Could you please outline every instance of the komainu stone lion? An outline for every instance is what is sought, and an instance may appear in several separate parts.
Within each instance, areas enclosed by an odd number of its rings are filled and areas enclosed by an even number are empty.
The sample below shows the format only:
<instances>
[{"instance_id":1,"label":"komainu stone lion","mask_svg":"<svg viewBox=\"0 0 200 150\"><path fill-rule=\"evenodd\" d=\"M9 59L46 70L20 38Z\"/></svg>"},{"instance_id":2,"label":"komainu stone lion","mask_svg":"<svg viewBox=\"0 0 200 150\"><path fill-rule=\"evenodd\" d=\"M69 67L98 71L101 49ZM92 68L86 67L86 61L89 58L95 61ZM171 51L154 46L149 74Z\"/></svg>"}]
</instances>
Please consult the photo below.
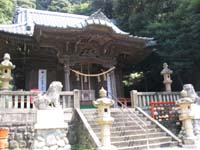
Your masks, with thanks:
<instances>
[{"instance_id":1,"label":"komainu stone lion","mask_svg":"<svg viewBox=\"0 0 200 150\"><path fill-rule=\"evenodd\" d=\"M183 87L183 91L184 89L187 93L187 96L191 98L192 98L195 103L200 105L200 98L195 91L193 85L191 84L185 84Z\"/></svg>"},{"instance_id":2,"label":"komainu stone lion","mask_svg":"<svg viewBox=\"0 0 200 150\"><path fill-rule=\"evenodd\" d=\"M39 95L35 97L34 102L35 107L39 109L43 109L44 111L44 109L55 108L60 108L60 104L59 100L60 92L62 91L62 87L63 87L62 83L58 81L53 81L50 85L46 93L42 93L38 94Z\"/></svg>"}]
</instances>

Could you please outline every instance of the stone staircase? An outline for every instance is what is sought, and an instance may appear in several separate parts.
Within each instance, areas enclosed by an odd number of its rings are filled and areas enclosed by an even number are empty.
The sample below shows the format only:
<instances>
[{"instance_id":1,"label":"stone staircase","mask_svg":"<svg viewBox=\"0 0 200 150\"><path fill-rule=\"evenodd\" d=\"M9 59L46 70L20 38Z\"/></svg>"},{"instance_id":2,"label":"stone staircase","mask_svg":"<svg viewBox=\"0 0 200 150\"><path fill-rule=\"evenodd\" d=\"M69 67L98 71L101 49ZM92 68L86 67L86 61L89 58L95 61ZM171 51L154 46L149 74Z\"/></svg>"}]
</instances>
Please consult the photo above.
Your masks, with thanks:
<instances>
[{"instance_id":1,"label":"stone staircase","mask_svg":"<svg viewBox=\"0 0 200 150\"><path fill-rule=\"evenodd\" d=\"M162 147L173 147L179 144L178 143L177 141L173 141L171 136L167 135L167 133L163 131L155 124L150 121L148 121L146 117L141 114L133 109L124 109L118 108L114 108L112 109L111 110L111 116L115 119L113 124L111 128L111 141L112 145L116 146L118 150L133 150L146 149L150 148L152 149ZM81 110L94 132L99 139L100 141L100 134L101 130L99 125L96 123L97 113L96 109L84 109L86 110Z\"/></svg>"}]
</instances>

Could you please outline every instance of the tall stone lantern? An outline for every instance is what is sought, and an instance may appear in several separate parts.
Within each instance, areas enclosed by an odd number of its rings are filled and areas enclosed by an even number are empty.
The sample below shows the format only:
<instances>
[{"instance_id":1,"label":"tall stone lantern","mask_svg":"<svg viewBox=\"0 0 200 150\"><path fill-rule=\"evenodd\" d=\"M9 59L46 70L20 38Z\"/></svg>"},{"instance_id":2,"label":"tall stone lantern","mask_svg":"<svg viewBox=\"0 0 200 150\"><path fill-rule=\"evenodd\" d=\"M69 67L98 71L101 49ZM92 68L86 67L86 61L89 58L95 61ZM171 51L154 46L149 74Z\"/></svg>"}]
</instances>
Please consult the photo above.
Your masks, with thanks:
<instances>
[{"instance_id":1,"label":"tall stone lantern","mask_svg":"<svg viewBox=\"0 0 200 150\"><path fill-rule=\"evenodd\" d=\"M163 66L163 70L161 71L161 75L163 75L164 81L163 79L163 83L165 86L165 91L170 92L171 92L171 83L172 85L171 75L173 72L173 71L169 69L167 63L164 63Z\"/></svg>"},{"instance_id":2,"label":"tall stone lantern","mask_svg":"<svg viewBox=\"0 0 200 150\"><path fill-rule=\"evenodd\" d=\"M15 67L10 60L10 56L7 52L6 54L4 54L3 60L0 65L1 74L0 79L2 81L2 85L1 90L9 90L10 88L10 84L9 84L12 79L13 79L11 75L12 68L13 70Z\"/></svg>"},{"instance_id":3,"label":"tall stone lantern","mask_svg":"<svg viewBox=\"0 0 200 150\"><path fill-rule=\"evenodd\" d=\"M112 145L111 146L110 133L110 128L113 122L114 122L114 118L112 117L111 116L110 105L111 107L114 103L115 102L111 99L107 98L107 92L104 88L100 88L102 89L99 92L100 98L95 101L93 101L94 106L96 106L98 111L98 115L97 120L98 123L101 127L101 138L102 146L97 149L100 150L116 150L116 147Z\"/></svg>"},{"instance_id":4,"label":"tall stone lantern","mask_svg":"<svg viewBox=\"0 0 200 150\"><path fill-rule=\"evenodd\" d=\"M193 128L192 120L194 117L193 112L192 114L191 106L194 102L194 100L188 95L187 91L183 90L181 92L182 99L181 97L176 103L180 108L179 113L179 120L183 121L182 122L182 128L180 133L179 136L181 136L182 139L185 146L189 146L191 147L195 146L195 138Z\"/></svg>"}]
</instances>

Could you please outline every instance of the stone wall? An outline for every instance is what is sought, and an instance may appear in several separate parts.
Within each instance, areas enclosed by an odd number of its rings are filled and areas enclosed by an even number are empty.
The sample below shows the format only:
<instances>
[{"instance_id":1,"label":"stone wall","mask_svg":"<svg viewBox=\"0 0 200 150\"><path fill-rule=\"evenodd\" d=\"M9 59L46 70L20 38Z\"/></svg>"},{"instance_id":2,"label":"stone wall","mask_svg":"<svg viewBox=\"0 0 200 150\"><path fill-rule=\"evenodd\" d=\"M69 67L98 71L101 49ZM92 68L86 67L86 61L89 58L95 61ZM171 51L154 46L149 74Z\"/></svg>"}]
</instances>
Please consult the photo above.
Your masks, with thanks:
<instances>
[{"instance_id":1,"label":"stone wall","mask_svg":"<svg viewBox=\"0 0 200 150\"><path fill-rule=\"evenodd\" d=\"M34 135L33 127L35 119L35 110L27 110L5 109L1 109L0 112L0 127L4 127L9 129L9 136L8 140L9 144L9 150L29 150L30 146L33 141L33 133Z\"/></svg>"},{"instance_id":2,"label":"stone wall","mask_svg":"<svg viewBox=\"0 0 200 150\"><path fill-rule=\"evenodd\" d=\"M34 127L33 129L35 122L35 114L36 110L32 109L33 110L23 109L1 109L0 112L0 127L4 127L9 129L9 136L8 140L9 144L9 150L30 150L30 147L33 142L34 134ZM70 108L64 110L65 114L65 121L67 122L71 121L72 115L72 108ZM73 134L73 136L77 136L75 135ZM73 132L74 131L70 132L73 133ZM66 131L65 135L67 133ZM75 137L74 137L75 139L77 138Z\"/></svg>"},{"instance_id":3,"label":"stone wall","mask_svg":"<svg viewBox=\"0 0 200 150\"><path fill-rule=\"evenodd\" d=\"M32 145L33 139L33 134L34 136L33 128L33 124L14 123L2 123L1 122L0 127L4 127L9 129L9 136L8 140L9 144L9 150L29 150L31 143Z\"/></svg>"},{"instance_id":4,"label":"stone wall","mask_svg":"<svg viewBox=\"0 0 200 150\"><path fill-rule=\"evenodd\" d=\"M88 131L87 130L84 125L80 118L76 112L74 112L73 115L71 122L69 122L68 137L70 145L71 143L72 149L73 150L86 150L84 149L91 150L95 150L96 148L95 144L91 138Z\"/></svg>"},{"instance_id":5,"label":"stone wall","mask_svg":"<svg viewBox=\"0 0 200 150\"><path fill-rule=\"evenodd\" d=\"M35 150L71 150L71 146L69 144L68 138L66 137L67 129L50 129L46 130L42 129L43 130L36 130L36 132L34 138L34 143L31 149L33 148Z\"/></svg>"}]
</instances>

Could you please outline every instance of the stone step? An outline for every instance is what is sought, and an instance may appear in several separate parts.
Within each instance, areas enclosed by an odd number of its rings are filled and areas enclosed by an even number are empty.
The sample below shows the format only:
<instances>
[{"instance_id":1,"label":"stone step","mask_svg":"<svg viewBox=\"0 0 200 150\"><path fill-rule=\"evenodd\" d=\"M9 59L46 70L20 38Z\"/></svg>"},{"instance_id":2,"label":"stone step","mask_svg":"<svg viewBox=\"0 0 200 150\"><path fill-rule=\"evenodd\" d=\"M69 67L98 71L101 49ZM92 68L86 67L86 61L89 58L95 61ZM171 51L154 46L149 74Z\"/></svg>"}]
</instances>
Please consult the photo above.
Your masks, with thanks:
<instances>
[{"instance_id":1,"label":"stone step","mask_svg":"<svg viewBox=\"0 0 200 150\"><path fill-rule=\"evenodd\" d=\"M147 132L141 129L135 129L137 130L132 129L134 130L129 130L115 131L111 132L111 137L122 136L128 135L126 136L133 135L137 135L139 133L140 134L144 134ZM153 128L149 128L148 131L148 133L155 132L153 133L157 132L161 132L159 131L160 129ZM100 130L99 132L95 132L98 137L100 137L101 133Z\"/></svg>"},{"instance_id":2,"label":"stone step","mask_svg":"<svg viewBox=\"0 0 200 150\"><path fill-rule=\"evenodd\" d=\"M124 112L120 110L116 111L113 111L111 108L111 116L114 115L112 116L124 115L128 114L135 113L136 115L143 116L143 115L136 111L131 111L131 112L127 110L124 110ZM81 110L84 115L98 115L96 108L95 110L91 109L93 110Z\"/></svg>"},{"instance_id":3,"label":"stone step","mask_svg":"<svg viewBox=\"0 0 200 150\"><path fill-rule=\"evenodd\" d=\"M133 111L129 112L131 111L123 112L122 111L116 112L112 112L111 110L111 116L118 116L122 115L120 116L131 114L140 115L138 116L142 116L144 115L136 111ZM88 116L93 115L98 115L97 111L82 111L84 115L90 115Z\"/></svg>"},{"instance_id":4,"label":"stone step","mask_svg":"<svg viewBox=\"0 0 200 150\"><path fill-rule=\"evenodd\" d=\"M147 143L148 140L150 144L164 142L168 143L166 142L170 143L171 141L171 137L163 136L159 137L150 138L147 140L146 138L140 139L131 140L123 141L117 141L111 142L111 144L117 147L124 147L128 145L129 146L144 145L148 144Z\"/></svg>"},{"instance_id":5,"label":"stone step","mask_svg":"<svg viewBox=\"0 0 200 150\"><path fill-rule=\"evenodd\" d=\"M139 119L137 117L133 116L111 116L113 117L115 122L117 122L129 120L134 120L139 121ZM86 116L87 120L95 120L99 117L96 116ZM138 117L145 122L149 120L148 119L143 117Z\"/></svg>"},{"instance_id":6,"label":"stone step","mask_svg":"<svg viewBox=\"0 0 200 150\"><path fill-rule=\"evenodd\" d=\"M121 109L112 109L111 107L111 115L114 119L114 122L111 127L111 139L112 145L114 145L120 150L134 150L147 149L147 138L149 141L150 148L157 148L172 145L170 144L174 143L177 145L177 143L178 142L173 142L171 137L169 136L163 131L150 121L144 115L133 109L131 109L132 111L131 113L128 109L127 111L125 108L123 113ZM99 139L101 140L101 130L100 125L96 122L97 114L97 110L93 110L81 111L83 112L91 127ZM147 127L142 123L141 120L147 125ZM143 128L139 127L143 125ZM146 129L146 127L148 132L147 134ZM148 138L147 137L148 134Z\"/></svg>"},{"instance_id":7,"label":"stone step","mask_svg":"<svg viewBox=\"0 0 200 150\"><path fill-rule=\"evenodd\" d=\"M171 147L169 146L174 145L175 142L160 142L158 143L151 143L149 144L149 148L152 150L156 148L166 147ZM118 150L147 150L148 148L146 144L143 145L133 146L117 147ZM170 150L171 148L168 149Z\"/></svg>"},{"instance_id":8,"label":"stone step","mask_svg":"<svg viewBox=\"0 0 200 150\"><path fill-rule=\"evenodd\" d=\"M112 125L113 126L139 126L137 125L146 126L142 124L140 123L142 122L134 121L129 121L125 122L121 121L117 122L114 121ZM90 119L88 122L92 127L99 126L99 124L94 120L91 121ZM149 121L144 123L148 124L147 125L147 126L151 126L151 122Z\"/></svg>"},{"instance_id":9,"label":"stone step","mask_svg":"<svg viewBox=\"0 0 200 150\"><path fill-rule=\"evenodd\" d=\"M133 135L126 136L128 135L120 136L113 137L112 136L111 141L115 142L113 141L117 141L132 140L146 138L147 136L150 137L157 137L166 136L166 133L164 132L156 132L154 133L147 133L149 134L144 133L140 133Z\"/></svg>"},{"instance_id":10,"label":"stone step","mask_svg":"<svg viewBox=\"0 0 200 150\"><path fill-rule=\"evenodd\" d=\"M131 112L129 111L135 112L139 112L133 108L123 108L125 109L117 108L111 108L111 112L114 113L123 112L121 111L127 112ZM81 109L82 112L86 113L97 112L97 108L92 108L94 109Z\"/></svg>"},{"instance_id":11,"label":"stone step","mask_svg":"<svg viewBox=\"0 0 200 150\"><path fill-rule=\"evenodd\" d=\"M129 126L113 126L111 127L111 131L118 131L123 129L127 130L131 130L134 129L135 130L140 129L142 128L137 125L131 125ZM97 132L95 131L100 131L101 129L100 125L94 125L96 126L91 126L94 131ZM148 129L149 128L155 128L155 125L153 125L149 126L151 125L147 126ZM144 128L145 130L146 128L146 127Z\"/></svg>"}]
</instances>

